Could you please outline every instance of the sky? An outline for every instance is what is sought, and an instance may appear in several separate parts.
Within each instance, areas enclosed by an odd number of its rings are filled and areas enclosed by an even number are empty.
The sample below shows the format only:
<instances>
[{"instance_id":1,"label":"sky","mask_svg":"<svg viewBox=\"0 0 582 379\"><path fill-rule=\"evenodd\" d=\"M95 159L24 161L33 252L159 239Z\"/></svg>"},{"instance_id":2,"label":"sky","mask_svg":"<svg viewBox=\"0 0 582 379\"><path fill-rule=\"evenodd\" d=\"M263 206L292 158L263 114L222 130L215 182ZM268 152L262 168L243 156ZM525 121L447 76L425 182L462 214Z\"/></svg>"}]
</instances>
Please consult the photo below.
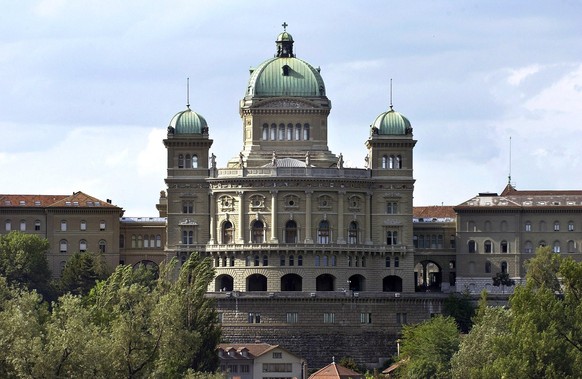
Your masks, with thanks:
<instances>
[{"instance_id":1,"label":"sky","mask_svg":"<svg viewBox=\"0 0 582 379\"><path fill-rule=\"evenodd\" d=\"M242 149L242 124L237 107L247 87L250 69L275 55L275 40L285 21L294 40L295 56L320 69L333 108L328 120L330 151L343 154L346 167L364 167L365 145L371 123L390 106L390 79L394 109L410 119L417 144L414 150L415 205L457 205L481 192L501 192L510 179L517 189L582 189L582 2L575 0L520 1L504 0L474 1L281 1L105 0L3 0L0 17L0 194L69 194L80 190L101 200L110 199L130 217L157 216L156 204L165 185L166 151L162 143L172 116L186 108L189 78L191 108L207 120L219 168Z\"/></svg>"}]
</instances>

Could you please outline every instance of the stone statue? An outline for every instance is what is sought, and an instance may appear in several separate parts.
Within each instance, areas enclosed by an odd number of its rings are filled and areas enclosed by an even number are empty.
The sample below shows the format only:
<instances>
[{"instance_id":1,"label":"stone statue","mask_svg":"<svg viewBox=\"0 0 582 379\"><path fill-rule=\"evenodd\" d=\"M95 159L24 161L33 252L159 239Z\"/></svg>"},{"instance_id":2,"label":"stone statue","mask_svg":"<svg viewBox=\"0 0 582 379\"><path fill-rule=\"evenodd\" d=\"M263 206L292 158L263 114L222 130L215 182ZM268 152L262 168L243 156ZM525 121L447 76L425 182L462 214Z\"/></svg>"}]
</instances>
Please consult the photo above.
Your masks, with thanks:
<instances>
[{"instance_id":1,"label":"stone statue","mask_svg":"<svg viewBox=\"0 0 582 379\"><path fill-rule=\"evenodd\" d=\"M343 169L344 162L343 160L343 156L340 152L339 158L338 156L337 168L339 169Z\"/></svg>"},{"instance_id":2,"label":"stone statue","mask_svg":"<svg viewBox=\"0 0 582 379\"><path fill-rule=\"evenodd\" d=\"M310 165L310 153L308 150L305 155L305 163L308 168Z\"/></svg>"},{"instance_id":3,"label":"stone statue","mask_svg":"<svg viewBox=\"0 0 582 379\"><path fill-rule=\"evenodd\" d=\"M212 153L210 159L211 164L211 168L214 169L216 168L216 157L214 153Z\"/></svg>"},{"instance_id":4,"label":"stone statue","mask_svg":"<svg viewBox=\"0 0 582 379\"><path fill-rule=\"evenodd\" d=\"M365 168L368 169L369 169L369 156L367 153L364 159L365 161Z\"/></svg>"},{"instance_id":5,"label":"stone statue","mask_svg":"<svg viewBox=\"0 0 582 379\"><path fill-rule=\"evenodd\" d=\"M239 155L239 164L240 168L244 168L244 156L242 152L240 152Z\"/></svg>"}]
</instances>

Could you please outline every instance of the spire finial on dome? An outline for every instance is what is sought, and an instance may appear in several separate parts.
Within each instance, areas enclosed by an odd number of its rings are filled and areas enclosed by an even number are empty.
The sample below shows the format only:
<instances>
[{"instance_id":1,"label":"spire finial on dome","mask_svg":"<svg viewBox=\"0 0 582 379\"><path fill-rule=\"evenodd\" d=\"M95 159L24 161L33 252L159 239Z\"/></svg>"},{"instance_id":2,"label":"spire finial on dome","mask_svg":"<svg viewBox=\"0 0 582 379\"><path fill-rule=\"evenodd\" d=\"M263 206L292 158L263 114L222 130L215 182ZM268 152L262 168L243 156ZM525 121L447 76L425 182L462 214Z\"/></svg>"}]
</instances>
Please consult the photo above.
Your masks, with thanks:
<instances>
[{"instance_id":1,"label":"spire finial on dome","mask_svg":"<svg viewBox=\"0 0 582 379\"><path fill-rule=\"evenodd\" d=\"M281 58L292 58L296 56L293 53L293 39L291 35L286 31L288 25L285 21L282 25L284 29L284 31L278 35L276 42L277 46L277 50L276 57Z\"/></svg>"},{"instance_id":2,"label":"spire finial on dome","mask_svg":"<svg viewBox=\"0 0 582 379\"><path fill-rule=\"evenodd\" d=\"M189 92L189 76L187 79L187 108L190 109Z\"/></svg>"},{"instance_id":3,"label":"spire finial on dome","mask_svg":"<svg viewBox=\"0 0 582 379\"><path fill-rule=\"evenodd\" d=\"M392 82L392 77L390 80L390 110L393 110L393 99Z\"/></svg>"}]
</instances>

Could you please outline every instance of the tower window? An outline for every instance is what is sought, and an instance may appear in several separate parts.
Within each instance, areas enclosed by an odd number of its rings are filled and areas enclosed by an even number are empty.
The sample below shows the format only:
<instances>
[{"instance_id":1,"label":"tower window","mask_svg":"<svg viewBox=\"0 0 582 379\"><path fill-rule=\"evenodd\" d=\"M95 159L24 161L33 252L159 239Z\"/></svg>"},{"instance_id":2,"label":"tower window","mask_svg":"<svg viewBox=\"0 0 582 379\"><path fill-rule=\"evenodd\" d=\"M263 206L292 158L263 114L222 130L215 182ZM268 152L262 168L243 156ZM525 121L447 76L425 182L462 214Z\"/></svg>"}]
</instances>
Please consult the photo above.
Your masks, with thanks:
<instances>
[{"instance_id":1,"label":"tower window","mask_svg":"<svg viewBox=\"0 0 582 379\"><path fill-rule=\"evenodd\" d=\"M283 76L289 76L290 72L290 67L288 65L284 65L282 68L283 74Z\"/></svg>"}]
</instances>

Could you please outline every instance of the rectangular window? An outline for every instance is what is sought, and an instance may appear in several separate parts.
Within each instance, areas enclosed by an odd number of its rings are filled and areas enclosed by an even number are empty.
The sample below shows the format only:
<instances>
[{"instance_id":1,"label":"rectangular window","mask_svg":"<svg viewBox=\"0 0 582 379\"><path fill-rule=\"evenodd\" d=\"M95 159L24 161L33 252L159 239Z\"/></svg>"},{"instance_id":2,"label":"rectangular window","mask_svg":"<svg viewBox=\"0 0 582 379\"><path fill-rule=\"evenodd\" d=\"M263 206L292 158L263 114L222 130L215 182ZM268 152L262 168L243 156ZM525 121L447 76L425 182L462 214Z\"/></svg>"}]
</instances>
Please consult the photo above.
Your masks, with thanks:
<instances>
[{"instance_id":1,"label":"rectangular window","mask_svg":"<svg viewBox=\"0 0 582 379\"><path fill-rule=\"evenodd\" d=\"M67 222L65 221L61 221L61 226L60 230L63 231L67 231Z\"/></svg>"},{"instance_id":2,"label":"rectangular window","mask_svg":"<svg viewBox=\"0 0 582 379\"><path fill-rule=\"evenodd\" d=\"M100 231L104 231L106 229L106 225L105 221L101 221L100 224Z\"/></svg>"},{"instance_id":3,"label":"rectangular window","mask_svg":"<svg viewBox=\"0 0 582 379\"><path fill-rule=\"evenodd\" d=\"M263 363L263 372L292 372L292 364L290 363Z\"/></svg>"},{"instance_id":4,"label":"rectangular window","mask_svg":"<svg viewBox=\"0 0 582 379\"><path fill-rule=\"evenodd\" d=\"M241 373L249 373L250 371L250 366L248 365L242 365L240 366L241 370L240 369Z\"/></svg>"},{"instance_id":5,"label":"rectangular window","mask_svg":"<svg viewBox=\"0 0 582 379\"><path fill-rule=\"evenodd\" d=\"M282 359L282 352L273 352L272 354L272 358L275 359Z\"/></svg>"},{"instance_id":6,"label":"rectangular window","mask_svg":"<svg viewBox=\"0 0 582 379\"><path fill-rule=\"evenodd\" d=\"M37 220L35 223L35 231L40 231L41 229L41 222Z\"/></svg>"},{"instance_id":7,"label":"rectangular window","mask_svg":"<svg viewBox=\"0 0 582 379\"><path fill-rule=\"evenodd\" d=\"M248 313L248 323L260 323L260 313L256 313L250 312L252 313Z\"/></svg>"},{"instance_id":8,"label":"rectangular window","mask_svg":"<svg viewBox=\"0 0 582 379\"><path fill-rule=\"evenodd\" d=\"M81 221L80 226L80 230L82 231L86 231L87 227L87 225L85 221Z\"/></svg>"},{"instance_id":9,"label":"rectangular window","mask_svg":"<svg viewBox=\"0 0 582 379\"><path fill-rule=\"evenodd\" d=\"M570 222L568 225L568 231L574 231L574 223Z\"/></svg>"},{"instance_id":10,"label":"rectangular window","mask_svg":"<svg viewBox=\"0 0 582 379\"><path fill-rule=\"evenodd\" d=\"M396 320L397 324L401 325L407 323L407 313L397 313L396 316Z\"/></svg>"},{"instance_id":11,"label":"rectangular window","mask_svg":"<svg viewBox=\"0 0 582 379\"><path fill-rule=\"evenodd\" d=\"M228 365L228 369L227 367L228 372L233 373L237 373L238 371L238 365Z\"/></svg>"},{"instance_id":12,"label":"rectangular window","mask_svg":"<svg viewBox=\"0 0 582 379\"><path fill-rule=\"evenodd\" d=\"M399 268L399 257L394 257L394 266L395 268Z\"/></svg>"},{"instance_id":13,"label":"rectangular window","mask_svg":"<svg viewBox=\"0 0 582 379\"><path fill-rule=\"evenodd\" d=\"M26 221L22 220L24 221L21 221L20 226L20 231L24 232L25 230L26 232Z\"/></svg>"},{"instance_id":14,"label":"rectangular window","mask_svg":"<svg viewBox=\"0 0 582 379\"><path fill-rule=\"evenodd\" d=\"M360 320L361 324L371 324L372 322L372 314L370 313L361 313L361 315Z\"/></svg>"},{"instance_id":15,"label":"rectangular window","mask_svg":"<svg viewBox=\"0 0 582 379\"><path fill-rule=\"evenodd\" d=\"M398 212L398 203L396 202L388 202L387 205L387 214L397 214Z\"/></svg>"},{"instance_id":16,"label":"rectangular window","mask_svg":"<svg viewBox=\"0 0 582 379\"><path fill-rule=\"evenodd\" d=\"M190 214L194 213L193 210L193 201L184 201L182 204L182 213Z\"/></svg>"},{"instance_id":17,"label":"rectangular window","mask_svg":"<svg viewBox=\"0 0 582 379\"><path fill-rule=\"evenodd\" d=\"M560 225L557 221L555 224L554 222L554 231L559 231L560 229Z\"/></svg>"},{"instance_id":18,"label":"rectangular window","mask_svg":"<svg viewBox=\"0 0 582 379\"><path fill-rule=\"evenodd\" d=\"M294 312L288 312L286 315L286 322L289 323L297 323L298 321L298 313Z\"/></svg>"},{"instance_id":19,"label":"rectangular window","mask_svg":"<svg viewBox=\"0 0 582 379\"><path fill-rule=\"evenodd\" d=\"M335 323L335 314L333 313L324 313L323 322L327 324L331 324Z\"/></svg>"}]
</instances>

